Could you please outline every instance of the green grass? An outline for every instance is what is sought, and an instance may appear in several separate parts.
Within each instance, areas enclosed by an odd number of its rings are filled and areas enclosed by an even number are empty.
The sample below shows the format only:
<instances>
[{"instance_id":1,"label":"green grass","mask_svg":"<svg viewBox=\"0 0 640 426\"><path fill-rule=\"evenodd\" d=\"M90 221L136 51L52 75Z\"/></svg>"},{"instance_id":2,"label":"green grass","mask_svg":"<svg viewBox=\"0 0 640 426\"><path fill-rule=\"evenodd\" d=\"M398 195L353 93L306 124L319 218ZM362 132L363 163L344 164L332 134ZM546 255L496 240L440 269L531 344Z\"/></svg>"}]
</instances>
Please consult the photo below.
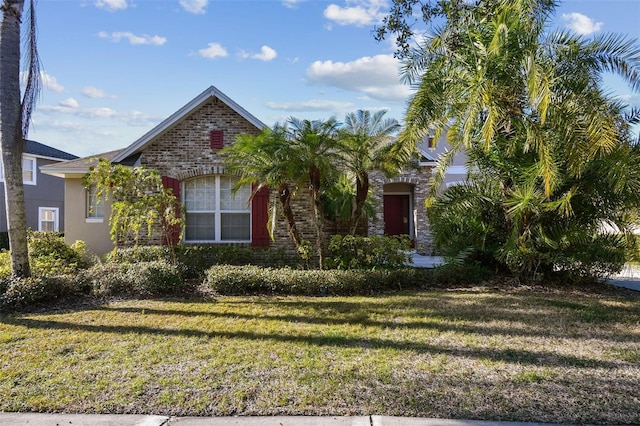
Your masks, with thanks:
<instances>
[{"instance_id":1,"label":"green grass","mask_svg":"<svg viewBox=\"0 0 640 426\"><path fill-rule=\"evenodd\" d=\"M640 423L640 299L613 295L522 290L469 289L456 291L443 290L370 297L223 297L210 301L120 301L83 309L0 316L0 411L84 412L89 413L149 413L173 415L362 415L371 414L570 423Z\"/></svg>"}]
</instances>

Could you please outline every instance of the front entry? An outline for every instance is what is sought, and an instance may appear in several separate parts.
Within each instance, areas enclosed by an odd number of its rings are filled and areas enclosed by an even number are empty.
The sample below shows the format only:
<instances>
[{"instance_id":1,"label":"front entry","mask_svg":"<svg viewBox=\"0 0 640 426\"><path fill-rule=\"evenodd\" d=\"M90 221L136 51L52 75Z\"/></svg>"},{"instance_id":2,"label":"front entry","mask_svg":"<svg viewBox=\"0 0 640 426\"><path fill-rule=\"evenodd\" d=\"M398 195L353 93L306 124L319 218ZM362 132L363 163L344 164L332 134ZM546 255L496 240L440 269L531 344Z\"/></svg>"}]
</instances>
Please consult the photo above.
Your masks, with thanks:
<instances>
[{"instance_id":1,"label":"front entry","mask_svg":"<svg viewBox=\"0 0 640 426\"><path fill-rule=\"evenodd\" d=\"M383 202L384 226L384 233L391 236L398 235L410 235L410 195L401 194L399 195L394 194L392 195L383 195Z\"/></svg>"}]
</instances>

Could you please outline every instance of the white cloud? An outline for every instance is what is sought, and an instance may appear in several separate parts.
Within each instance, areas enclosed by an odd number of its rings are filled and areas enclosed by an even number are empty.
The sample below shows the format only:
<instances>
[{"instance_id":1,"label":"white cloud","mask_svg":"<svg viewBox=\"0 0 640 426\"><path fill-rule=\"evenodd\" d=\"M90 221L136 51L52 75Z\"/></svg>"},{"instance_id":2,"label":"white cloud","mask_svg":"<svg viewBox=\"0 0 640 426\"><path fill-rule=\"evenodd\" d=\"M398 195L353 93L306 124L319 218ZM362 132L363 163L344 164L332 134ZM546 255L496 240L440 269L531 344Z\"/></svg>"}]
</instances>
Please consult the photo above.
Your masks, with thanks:
<instances>
[{"instance_id":1,"label":"white cloud","mask_svg":"<svg viewBox=\"0 0 640 426\"><path fill-rule=\"evenodd\" d=\"M226 50L223 46L218 43L209 43L207 48L202 49L198 50L198 55L202 57L210 59L214 59L218 57L226 57L228 54Z\"/></svg>"},{"instance_id":2,"label":"white cloud","mask_svg":"<svg viewBox=\"0 0 640 426\"><path fill-rule=\"evenodd\" d=\"M102 90L91 86L87 86L82 89L82 94L87 97L92 99L111 98L115 98L115 96L114 95L110 95Z\"/></svg>"},{"instance_id":3,"label":"white cloud","mask_svg":"<svg viewBox=\"0 0 640 426\"><path fill-rule=\"evenodd\" d=\"M42 88L46 90L52 91L58 93L62 93L66 89L62 85L58 83L56 78L50 75L43 71L40 71L40 79L42 84ZM27 73L22 71L20 74L20 80L22 85L26 85Z\"/></svg>"},{"instance_id":4,"label":"white cloud","mask_svg":"<svg viewBox=\"0 0 640 426\"><path fill-rule=\"evenodd\" d=\"M160 46L166 44L167 38L156 35L152 36L148 35L143 35L139 36L134 34L130 32L113 32L110 34L106 32L102 31L97 35L101 38L109 39L114 42L118 42L124 39L128 40L130 44L135 45L153 45Z\"/></svg>"},{"instance_id":5,"label":"white cloud","mask_svg":"<svg viewBox=\"0 0 640 426\"><path fill-rule=\"evenodd\" d=\"M300 112L315 111L340 111L353 108L354 104L350 102L333 101L325 100L309 100L305 101L284 103L270 102L265 103L266 107L273 110L294 111Z\"/></svg>"},{"instance_id":6,"label":"white cloud","mask_svg":"<svg viewBox=\"0 0 640 426\"><path fill-rule=\"evenodd\" d=\"M208 5L209 0L179 0L180 6L186 11L193 14L206 14L206 8Z\"/></svg>"},{"instance_id":7,"label":"white cloud","mask_svg":"<svg viewBox=\"0 0 640 426\"><path fill-rule=\"evenodd\" d=\"M98 119L110 119L125 123L130 126L147 126L154 125L161 121L164 117L147 114L137 111L117 111L111 108L102 107L100 108L88 108L72 107L63 104L67 101L63 101L58 105L44 105L38 108L38 112L49 115L57 116L58 115L71 115L75 117L95 120Z\"/></svg>"},{"instance_id":8,"label":"white cloud","mask_svg":"<svg viewBox=\"0 0 640 426\"><path fill-rule=\"evenodd\" d=\"M261 49L261 53L252 55L252 58L264 61L270 61L276 58L277 56L277 52L273 49L267 45L263 45Z\"/></svg>"},{"instance_id":9,"label":"white cloud","mask_svg":"<svg viewBox=\"0 0 640 426\"><path fill-rule=\"evenodd\" d=\"M126 9L129 6L127 0L96 0L95 5L99 8L111 11L114 11Z\"/></svg>"},{"instance_id":10,"label":"white cloud","mask_svg":"<svg viewBox=\"0 0 640 426\"><path fill-rule=\"evenodd\" d=\"M298 5L302 0L283 0L282 3L285 7L292 9L296 8Z\"/></svg>"},{"instance_id":11,"label":"white cloud","mask_svg":"<svg viewBox=\"0 0 640 426\"><path fill-rule=\"evenodd\" d=\"M355 25L359 27L376 23L381 21L385 14L382 10L386 9L387 3L385 0L347 0L345 7L334 4L330 4L324 11L324 17L340 25Z\"/></svg>"},{"instance_id":12,"label":"white cloud","mask_svg":"<svg viewBox=\"0 0 640 426\"><path fill-rule=\"evenodd\" d=\"M562 19L566 22L568 27L572 30L579 34L584 35L588 35L598 31L602 28L603 24L602 22L596 22L592 19L587 16L576 12L571 13L562 15Z\"/></svg>"},{"instance_id":13,"label":"white cloud","mask_svg":"<svg viewBox=\"0 0 640 426\"><path fill-rule=\"evenodd\" d=\"M68 108L77 108L79 107L79 103L74 99L73 98L69 98L67 99L59 102L59 104L60 106Z\"/></svg>"},{"instance_id":14,"label":"white cloud","mask_svg":"<svg viewBox=\"0 0 640 426\"><path fill-rule=\"evenodd\" d=\"M410 88L400 83L399 74L400 62L391 55L379 55L372 57L363 57L351 62L315 61L307 70L307 79L312 84L338 87L345 90L364 93L371 98L384 101L401 102L407 100L411 93Z\"/></svg>"}]
</instances>

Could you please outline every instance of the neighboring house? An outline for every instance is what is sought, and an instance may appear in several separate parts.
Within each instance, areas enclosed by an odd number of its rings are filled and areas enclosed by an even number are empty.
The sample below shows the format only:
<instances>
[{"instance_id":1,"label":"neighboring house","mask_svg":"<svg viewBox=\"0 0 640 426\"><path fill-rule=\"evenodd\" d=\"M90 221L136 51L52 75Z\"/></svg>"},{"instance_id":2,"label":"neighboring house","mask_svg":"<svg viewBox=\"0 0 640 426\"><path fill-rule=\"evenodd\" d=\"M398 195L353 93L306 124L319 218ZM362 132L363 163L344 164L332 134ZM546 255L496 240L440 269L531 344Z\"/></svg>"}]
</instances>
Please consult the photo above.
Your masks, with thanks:
<instances>
[{"instance_id":1,"label":"neighboring house","mask_svg":"<svg viewBox=\"0 0 640 426\"><path fill-rule=\"evenodd\" d=\"M43 174L39 168L78 158L77 156L62 151L35 141L27 140L24 142L23 159L23 175L25 206L27 227L37 231L64 231L64 180L58 177ZM0 217L0 232L7 232L6 210L4 188L4 177L2 173L2 168L0 162L0 184L1 190Z\"/></svg>"},{"instance_id":2,"label":"neighboring house","mask_svg":"<svg viewBox=\"0 0 640 426\"><path fill-rule=\"evenodd\" d=\"M269 196L275 198L275 192L262 191L247 205L250 188L241 189L234 197L232 189L236 179L226 173L220 149L233 144L239 134L259 134L266 125L213 86L203 92L140 138L124 149L45 167L43 172L65 179L66 227L65 234L68 243L84 239L88 248L98 254L106 253L113 248L109 234L109 205L97 203L93 192L84 188L81 179L98 157L129 166L144 166L156 169L162 176L164 185L171 188L181 200L186 212L183 243L214 244L231 244L280 247L286 250L294 250L283 221L275 228L274 241L270 240L267 230ZM430 159L418 163L396 178L387 179L379 173L371 178L376 215L369 223L369 234L409 234L418 246L430 243L424 203L434 162ZM293 206L303 239L314 240L309 201L300 193Z\"/></svg>"}]
</instances>

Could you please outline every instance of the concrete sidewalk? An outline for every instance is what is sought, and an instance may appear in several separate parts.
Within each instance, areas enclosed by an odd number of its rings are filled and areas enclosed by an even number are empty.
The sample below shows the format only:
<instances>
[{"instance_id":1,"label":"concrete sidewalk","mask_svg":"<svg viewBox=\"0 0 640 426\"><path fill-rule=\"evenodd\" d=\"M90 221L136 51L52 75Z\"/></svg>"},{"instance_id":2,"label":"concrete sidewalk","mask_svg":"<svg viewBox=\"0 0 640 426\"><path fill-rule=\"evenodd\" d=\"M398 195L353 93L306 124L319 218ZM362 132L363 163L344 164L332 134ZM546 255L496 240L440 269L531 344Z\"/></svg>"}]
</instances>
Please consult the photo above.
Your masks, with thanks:
<instances>
[{"instance_id":1,"label":"concrete sidewalk","mask_svg":"<svg viewBox=\"0 0 640 426\"><path fill-rule=\"evenodd\" d=\"M150 415L114 415L23 413L0 413L0 425L13 426L161 426L284 426L548 426L552 424L545 423L501 422L469 420L434 419L422 418L377 416L378 415L349 417L333 416L316 417L308 416L238 417L174 417Z\"/></svg>"}]
</instances>

